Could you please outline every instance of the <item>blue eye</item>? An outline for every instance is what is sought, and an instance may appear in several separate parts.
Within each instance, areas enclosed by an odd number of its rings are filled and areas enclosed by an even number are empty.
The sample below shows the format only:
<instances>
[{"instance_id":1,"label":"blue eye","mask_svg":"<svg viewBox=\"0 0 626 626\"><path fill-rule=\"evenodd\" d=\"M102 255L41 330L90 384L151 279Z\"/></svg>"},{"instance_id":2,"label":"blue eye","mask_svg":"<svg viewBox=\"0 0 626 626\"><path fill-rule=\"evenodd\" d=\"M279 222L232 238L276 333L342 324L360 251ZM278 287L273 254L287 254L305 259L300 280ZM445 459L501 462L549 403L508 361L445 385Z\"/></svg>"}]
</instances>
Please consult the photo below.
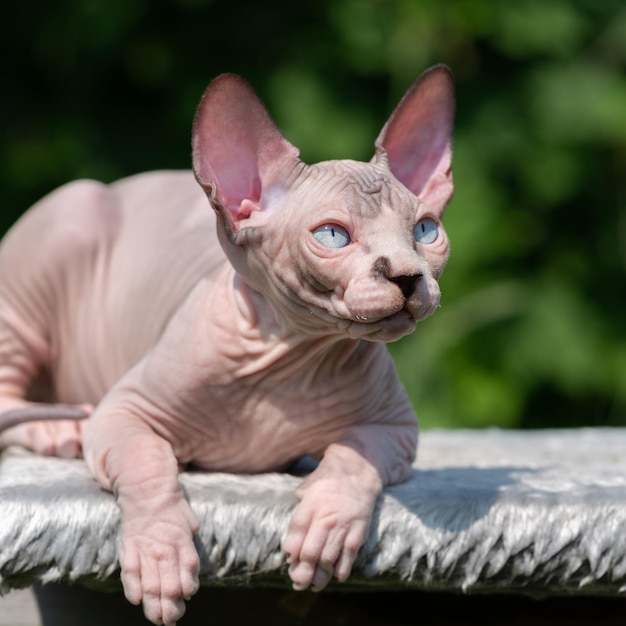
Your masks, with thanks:
<instances>
[{"instance_id":1,"label":"blue eye","mask_svg":"<svg viewBox=\"0 0 626 626\"><path fill-rule=\"evenodd\" d=\"M432 218L426 217L418 222L414 229L414 237L417 242L421 244L430 244L436 241L438 237L438 227L436 222Z\"/></svg>"},{"instance_id":2,"label":"blue eye","mask_svg":"<svg viewBox=\"0 0 626 626\"><path fill-rule=\"evenodd\" d=\"M336 224L325 224L314 229L312 233L315 239L324 246L330 248L342 248L350 244L350 236L347 230L343 227Z\"/></svg>"}]
</instances>

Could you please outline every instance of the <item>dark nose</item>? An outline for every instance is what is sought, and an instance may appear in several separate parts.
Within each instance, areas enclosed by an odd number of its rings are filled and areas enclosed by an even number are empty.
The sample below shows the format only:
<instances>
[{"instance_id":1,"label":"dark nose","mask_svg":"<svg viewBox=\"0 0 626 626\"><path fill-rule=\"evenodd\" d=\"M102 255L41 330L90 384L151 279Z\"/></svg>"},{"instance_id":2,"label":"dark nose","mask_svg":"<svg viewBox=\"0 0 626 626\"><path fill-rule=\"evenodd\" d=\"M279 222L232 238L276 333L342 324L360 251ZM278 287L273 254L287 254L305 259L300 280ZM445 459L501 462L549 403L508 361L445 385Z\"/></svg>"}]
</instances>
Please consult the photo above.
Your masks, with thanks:
<instances>
[{"instance_id":1,"label":"dark nose","mask_svg":"<svg viewBox=\"0 0 626 626\"><path fill-rule=\"evenodd\" d=\"M376 259L373 268L373 274L377 277L382 277L397 285L400 289L405 299L407 299L414 293L418 280L422 277L422 273L392 275L392 264L388 257L382 256Z\"/></svg>"},{"instance_id":2,"label":"dark nose","mask_svg":"<svg viewBox=\"0 0 626 626\"><path fill-rule=\"evenodd\" d=\"M401 275L394 277L389 277L388 279L399 287L405 299L407 299L414 293L417 281L422 277L422 274L415 274L411 275Z\"/></svg>"}]
</instances>

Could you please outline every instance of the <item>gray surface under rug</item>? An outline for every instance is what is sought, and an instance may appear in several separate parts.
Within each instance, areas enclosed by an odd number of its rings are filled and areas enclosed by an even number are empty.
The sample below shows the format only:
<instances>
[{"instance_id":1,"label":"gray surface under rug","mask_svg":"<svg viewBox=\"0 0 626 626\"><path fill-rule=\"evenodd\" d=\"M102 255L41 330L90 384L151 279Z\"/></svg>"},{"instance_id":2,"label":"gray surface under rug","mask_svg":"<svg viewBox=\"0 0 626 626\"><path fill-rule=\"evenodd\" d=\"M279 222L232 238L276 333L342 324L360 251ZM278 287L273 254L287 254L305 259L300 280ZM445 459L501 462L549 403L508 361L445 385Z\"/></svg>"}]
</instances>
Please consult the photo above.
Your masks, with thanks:
<instances>
[{"instance_id":1,"label":"gray surface under rug","mask_svg":"<svg viewBox=\"0 0 626 626\"><path fill-rule=\"evenodd\" d=\"M534 431L459 431L423 433L414 472L409 482L386 489L376 512L368 542L363 546L350 579L341 589L421 589L441 591L537 592L545 595L572 592L626 596L626 428ZM117 558L119 513L112 495L99 489L82 462L39 457L14 447L0 456L0 593L35 583L61 582L82 583L96 588L119 587ZM290 587L279 545L295 503L294 490L301 478L282 474L240 476L217 473L184 472L180 478L202 526L196 542L202 558L202 584Z\"/></svg>"}]
</instances>

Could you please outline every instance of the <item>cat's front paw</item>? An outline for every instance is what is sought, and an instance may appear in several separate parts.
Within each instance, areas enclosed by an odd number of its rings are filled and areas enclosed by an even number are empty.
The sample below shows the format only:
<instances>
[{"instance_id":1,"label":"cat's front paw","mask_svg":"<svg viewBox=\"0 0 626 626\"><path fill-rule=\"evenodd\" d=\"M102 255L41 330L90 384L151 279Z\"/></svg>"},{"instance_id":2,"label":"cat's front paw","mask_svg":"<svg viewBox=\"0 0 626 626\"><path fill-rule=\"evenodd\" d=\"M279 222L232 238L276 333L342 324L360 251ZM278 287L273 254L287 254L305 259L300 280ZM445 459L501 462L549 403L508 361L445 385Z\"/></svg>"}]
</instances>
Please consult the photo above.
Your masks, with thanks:
<instances>
[{"instance_id":1,"label":"cat's front paw","mask_svg":"<svg viewBox=\"0 0 626 626\"><path fill-rule=\"evenodd\" d=\"M185 601L197 592L199 585L199 557L193 542L193 532L198 528L193 524L181 524L165 520L154 519L133 523L123 529L122 550L120 555L121 575L125 596L133 604L143 604L145 617L156 625L174 626L185 612Z\"/></svg>"},{"instance_id":2,"label":"cat's front paw","mask_svg":"<svg viewBox=\"0 0 626 626\"><path fill-rule=\"evenodd\" d=\"M374 491L363 490L353 481L328 477L314 481L315 472L302 486L298 494L301 500L295 511L282 544L289 566L289 574L295 590L311 589L317 591L323 589L334 576L342 583L349 576L358 552L368 535L371 518L378 494Z\"/></svg>"}]
</instances>

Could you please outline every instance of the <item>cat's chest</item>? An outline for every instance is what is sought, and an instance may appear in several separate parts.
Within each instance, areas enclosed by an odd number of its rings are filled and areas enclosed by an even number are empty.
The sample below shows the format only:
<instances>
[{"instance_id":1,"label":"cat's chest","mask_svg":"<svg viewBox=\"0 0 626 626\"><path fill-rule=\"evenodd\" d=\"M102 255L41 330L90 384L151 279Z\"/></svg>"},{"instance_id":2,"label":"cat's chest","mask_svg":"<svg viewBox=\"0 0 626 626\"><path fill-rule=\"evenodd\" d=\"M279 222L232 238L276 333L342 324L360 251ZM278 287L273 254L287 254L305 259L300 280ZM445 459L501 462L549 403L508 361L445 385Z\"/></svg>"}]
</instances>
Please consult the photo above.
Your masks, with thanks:
<instances>
[{"instance_id":1,"label":"cat's chest","mask_svg":"<svg viewBox=\"0 0 626 626\"><path fill-rule=\"evenodd\" d=\"M305 374L301 373L280 383L271 379L250 386L241 382L218 389L213 388L192 422L187 422L183 436L178 438L175 447L179 460L207 469L242 472L283 470L297 459L305 455L319 458L330 444L338 440L346 430L369 419L369 412L366 399L368 394L358 389L348 389L333 381L313 381L313 384L301 385Z\"/></svg>"},{"instance_id":2,"label":"cat's chest","mask_svg":"<svg viewBox=\"0 0 626 626\"><path fill-rule=\"evenodd\" d=\"M354 425L379 419L387 397L395 384L395 373L384 345L326 335L312 337L291 331L280 333L280 325L268 323L258 302L253 314L242 314L231 279L219 293L220 283L206 284L195 291L170 325L145 366L137 369L137 383L157 408L151 426L171 443L179 461L214 470L253 472L281 469L305 454L319 457L328 446ZM218 311L220 315L207 316L206 311Z\"/></svg>"}]
</instances>

